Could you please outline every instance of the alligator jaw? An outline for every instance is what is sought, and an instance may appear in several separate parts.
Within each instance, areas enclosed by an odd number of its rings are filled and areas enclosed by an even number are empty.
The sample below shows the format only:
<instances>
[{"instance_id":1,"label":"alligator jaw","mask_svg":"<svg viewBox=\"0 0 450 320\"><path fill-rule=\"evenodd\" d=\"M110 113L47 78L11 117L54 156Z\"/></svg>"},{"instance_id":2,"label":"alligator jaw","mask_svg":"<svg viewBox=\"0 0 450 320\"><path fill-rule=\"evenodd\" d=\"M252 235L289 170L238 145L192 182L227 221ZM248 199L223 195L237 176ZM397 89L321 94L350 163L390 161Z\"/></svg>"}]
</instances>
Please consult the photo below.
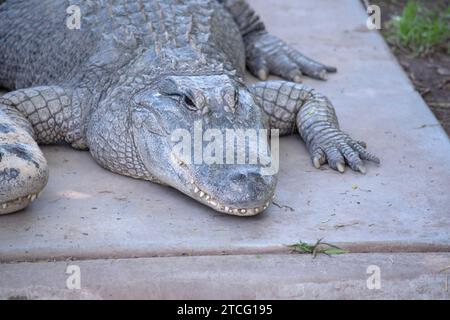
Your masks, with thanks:
<instances>
[{"instance_id":1,"label":"alligator jaw","mask_svg":"<svg viewBox=\"0 0 450 320\"><path fill-rule=\"evenodd\" d=\"M17 198L13 200L5 202L0 204L0 215L2 215L12 213L21 210L25 208L39 196L38 194L30 194L30 195L22 197Z\"/></svg>"},{"instance_id":2,"label":"alligator jaw","mask_svg":"<svg viewBox=\"0 0 450 320\"><path fill-rule=\"evenodd\" d=\"M239 216L253 216L258 214L266 210L272 201L268 201L263 205L259 207L239 208L219 203L218 200L203 190L192 180L190 182L190 187L195 199L200 202L212 208L217 211L232 215Z\"/></svg>"}]
</instances>

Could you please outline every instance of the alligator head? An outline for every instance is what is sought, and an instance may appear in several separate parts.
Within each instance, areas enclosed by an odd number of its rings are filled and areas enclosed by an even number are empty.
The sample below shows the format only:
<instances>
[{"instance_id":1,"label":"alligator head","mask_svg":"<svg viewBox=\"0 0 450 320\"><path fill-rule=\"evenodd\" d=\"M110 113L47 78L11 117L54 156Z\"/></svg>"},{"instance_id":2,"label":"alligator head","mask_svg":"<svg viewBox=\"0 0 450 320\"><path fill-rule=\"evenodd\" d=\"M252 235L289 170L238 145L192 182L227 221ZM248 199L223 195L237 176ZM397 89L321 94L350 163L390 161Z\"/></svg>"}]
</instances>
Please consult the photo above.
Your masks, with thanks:
<instances>
[{"instance_id":1,"label":"alligator head","mask_svg":"<svg viewBox=\"0 0 450 320\"><path fill-rule=\"evenodd\" d=\"M144 171L137 174L173 187L200 202L218 211L236 215L253 215L265 210L273 198L277 176L265 173L264 169L271 166L269 140L266 128L266 116L243 84L225 75L202 75L200 76L166 76L137 92L129 100L127 114L110 116L114 111L114 107L109 107L105 114L91 122L91 127L98 128L88 133L91 137L90 147L94 157L104 166L113 171L134 176L136 171ZM116 146L122 143L132 144L133 159L127 159L122 168L111 167L112 162L117 163L115 159L104 160L106 152L117 154L117 150L109 150L104 141L100 151L93 135L103 135L103 140L113 139L120 140L110 144ZM129 162L137 162L140 169L132 168ZM121 100L116 97L108 102L114 105ZM108 128L106 135L103 128L106 123ZM127 122L125 128L118 121ZM266 162L259 157L264 153ZM133 171L133 175L126 171Z\"/></svg>"}]
</instances>

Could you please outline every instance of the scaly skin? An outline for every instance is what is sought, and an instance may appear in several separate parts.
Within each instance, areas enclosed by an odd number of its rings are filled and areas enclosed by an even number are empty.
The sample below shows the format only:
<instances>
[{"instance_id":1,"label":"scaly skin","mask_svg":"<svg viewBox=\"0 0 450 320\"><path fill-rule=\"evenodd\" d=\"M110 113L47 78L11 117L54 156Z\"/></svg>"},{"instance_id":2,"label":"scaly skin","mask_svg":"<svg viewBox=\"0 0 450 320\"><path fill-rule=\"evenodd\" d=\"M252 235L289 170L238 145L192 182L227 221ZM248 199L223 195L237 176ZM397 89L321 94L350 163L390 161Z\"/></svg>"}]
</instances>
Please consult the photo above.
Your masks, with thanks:
<instances>
[{"instance_id":1,"label":"scaly skin","mask_svg":"<svg viewBox=\"0 0 450 320\"><path fill-rule=\"evenodd\" d=\"M15 212L26 207L44 187L48 178L48 168L38 144L50 144L64 141L79 149L88 150L100 165L114 172L171 186L218 211L241 216L256 215L267 208L275 192L276 176L261 175L262 164L192 164L174 154L171 133L182 128L194 136L196 123L201 123L204 129L215 129L222 133L229 129L238 130L275 128L286 134L298 130L311 152L313 164L317 167L327 162L333 168L343 172L345 162L353 169L365 172L362 160L379 160L364 150L364 144L353 140L339 129L333 107L325 97L296 83L284 81L270 81L247 87L242 80L246 67L263 81L271 74L299 83L302 74L321 79L336 69L311 60L279 39L269 34L257 15L244 0L189 0L181 2L174 0L111 0L93 1L71 0L7 0L0 3L0 85L13 91L0 98L0 214ZM72 4L81 8L81 30L72 30L66 27L66 10ZM270 141L264 140L260 146L267 146Z\"/></svg>"},{"instance_id":2,"label":"scaly skin","mask_svg":"<svg viewBox=\"0 0 450 320\"><path fill-rule=\"evenodd\" d=\"M220 0L235 18L235 20L242 34L246 49L247 65L250 72L261 80L266 80L269 74L276 75L288 80L300 83L302 74L318 79L325 80L328 72L337 72L336 68L324 65L313 60L305 56L285 43L280 39L271 35L267 32L264 24L252 8L244 0Z\"/></svg>"},{"instance_id":3,"label":"scaly skin","mask_svg":"<svg viewBox=\"0 0 450 320\"><path fill-rule=\"evenodd\" d=\"M270 81L250 86L250 90L256 97L258 103L270 117L270 127L279 129L281 135L291 134L298 131L305 142L311 155L312 162L317 169L326 162L334 169L344 173L346 163L354 170L362 173L366 172L362 159L380 163L378 158L365 150L366 144L361 141L355 141L345 133L339 130L339 126L334 108L329 100L319 93L300 84L282 81Z\"/></svg>"}]
</instances>

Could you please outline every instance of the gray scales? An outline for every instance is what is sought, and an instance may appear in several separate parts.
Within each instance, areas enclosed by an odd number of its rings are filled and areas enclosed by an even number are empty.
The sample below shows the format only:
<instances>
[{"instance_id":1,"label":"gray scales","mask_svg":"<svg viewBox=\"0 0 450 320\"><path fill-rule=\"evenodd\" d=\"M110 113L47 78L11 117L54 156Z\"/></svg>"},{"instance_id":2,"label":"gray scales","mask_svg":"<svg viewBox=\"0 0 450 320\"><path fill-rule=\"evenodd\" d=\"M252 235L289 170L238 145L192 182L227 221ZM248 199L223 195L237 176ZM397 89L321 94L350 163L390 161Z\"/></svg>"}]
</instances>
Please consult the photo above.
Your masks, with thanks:
<instances>
[{"instance_id":1,"label":"gray scales","mask_svg":"<svg viewBox=\"0 0 450 320\"><path fill-rule=\"evenodd\" d=\"M298 132L308 147L313 165L317 168L326 163L333 169L344 172L346 163L351 169L365 173L364 159L379 163L379 159L369 153L364 142L354 140L340 130L333 106L327 98L312 89L299 84L302 75L324 80L327 72L336 72L335 68L313 61L267 31L259 17L244 0L104 0L98 1L64 0L0 0L0 86L12 91L0 98L0 214L12 213L27 207L46 185L49 173L46 161L38 145L65 142L80 150L88 150L100 165L115 173L171 186L215 210L233 215L250 216L264 211L272 200L276 185L276 175L261 175L262 164L191 163L177 157L174 151L170 133L182 128L193 134L194 123L201 122L203 130L211 128L220 130L279 129L281 135ZM81 10L81 29L73 30L66 27L67 7L77 5ZM243 80L246 68L262 81L247 87ZM287 80L265 81L271 73ZM262 142L269 145L269 137Z\"/></svg>"}]
</instances>

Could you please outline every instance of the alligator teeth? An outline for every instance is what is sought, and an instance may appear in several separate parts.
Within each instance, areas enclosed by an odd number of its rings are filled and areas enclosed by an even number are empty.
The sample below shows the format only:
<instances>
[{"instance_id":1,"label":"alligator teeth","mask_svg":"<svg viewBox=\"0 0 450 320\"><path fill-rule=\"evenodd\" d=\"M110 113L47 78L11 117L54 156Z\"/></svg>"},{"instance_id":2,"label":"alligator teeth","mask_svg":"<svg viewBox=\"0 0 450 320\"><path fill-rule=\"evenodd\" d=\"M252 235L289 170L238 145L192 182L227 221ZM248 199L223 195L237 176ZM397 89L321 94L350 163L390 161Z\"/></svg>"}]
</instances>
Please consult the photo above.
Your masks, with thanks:
<instances>
[{"instance_id":1,"label":"alligator teeth","mask_svg":"<svg viewBox=\"0 0 450 320\"><path fill-rule=\"evenodd\" d=\"M193 179L189 181L194 186L194 192L197 196L203 200L206 200L207 204L211 206L220 210L220 211L235 215L248 215L246 216L254 215L258 213L267 209L270 204L270 201L266 202L262 207L250 208L231 208L228 206L221 205L217 200L212 197L207 193L201 190L195 183Z\"/></svg>"},{"instance_id":2,"label":"alligator teeth","mask_svg":"<svg viewBox=\"0 0 450 320\"><path fill-rule=\"evenodd\" d=\"M17 198L2 204L0 204L0 209L6 210L9 206L14 205L20 205L22 201L23 202L31 202L35 200L40 194L40 193L38 194L31 194L26 196L20 197Z\"/></svg>"}]
</instances>

